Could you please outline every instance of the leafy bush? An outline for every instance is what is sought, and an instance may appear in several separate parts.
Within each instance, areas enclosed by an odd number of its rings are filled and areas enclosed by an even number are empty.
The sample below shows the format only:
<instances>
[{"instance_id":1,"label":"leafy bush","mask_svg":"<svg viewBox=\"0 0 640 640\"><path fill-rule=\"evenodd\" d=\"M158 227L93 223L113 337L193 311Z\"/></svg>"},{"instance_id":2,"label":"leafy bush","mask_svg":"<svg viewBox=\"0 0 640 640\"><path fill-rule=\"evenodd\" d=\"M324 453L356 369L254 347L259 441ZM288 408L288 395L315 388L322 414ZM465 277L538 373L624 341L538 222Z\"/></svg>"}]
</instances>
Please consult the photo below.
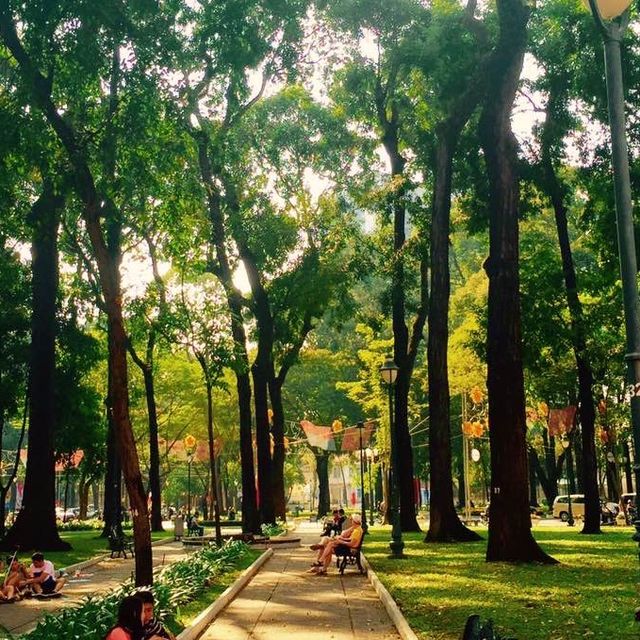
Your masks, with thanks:
<instances>
[{"instance_id":1,"label":"leafy bush","mask_svg":"<svg viewBox=\"0 0 640 640\"><path fill-rule=\"evenodd\" d=\"M276 524L265 524L267 523L261 525L261 530L263 535L267 537L273 537L281 534L286 530L283 524L280 523Z\"/></svg>"},{"instance_id":2,"label":"leafy bush","mask_svg":"<svg viewBox=\"0 0 640 640\"><path fill-rule=\"evenodd\" d=\"M104 526L104 521L97 519L89 519L87 520L70 520L64 523L60 521L57 522L57 529L60 531L77 531L98 530L102 530Z\"/></svg>"},{"instance_id":3,"label":"leafy bush","mask_svg":"<svg viewBox=\"0 0 640 640\"><path fill-rule=\"evenodd\" d=\"M177 607L193 599L219 576L231 570L248 549L245 543L237 541L229 541L222 548L206 547L190 555L188 559L179 561L155 571L154 584L151 589L154 595L156 617L165 624L175 615ZM30 640L101 640L115 623L119 603L124 596L132 594L138 590L131 580L104 596L86 598L79 607L65 609L54 615L47 615L32 632L20 637Z\"/></svg>"}]
</instances>

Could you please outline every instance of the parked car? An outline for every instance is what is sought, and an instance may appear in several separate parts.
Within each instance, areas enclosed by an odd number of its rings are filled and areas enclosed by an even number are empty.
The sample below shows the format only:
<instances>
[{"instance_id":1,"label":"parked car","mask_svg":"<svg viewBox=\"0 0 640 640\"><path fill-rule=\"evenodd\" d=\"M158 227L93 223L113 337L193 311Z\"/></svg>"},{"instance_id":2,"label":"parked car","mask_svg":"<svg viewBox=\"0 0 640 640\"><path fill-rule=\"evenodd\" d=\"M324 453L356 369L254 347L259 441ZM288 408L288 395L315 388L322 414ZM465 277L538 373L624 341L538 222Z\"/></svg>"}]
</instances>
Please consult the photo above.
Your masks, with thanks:
<instances>
[{"instance_id":1,"label":"parked car","mask_svg":"<svg viewBox=\"0 0 640 640\"><path fill-rule=\"evenodd\" d=\"M553 517L561 519L563 522L567 522L569 518L568 497L567 495L560 495L555 498L553 505ZM584 518L584 505L585 499L584 494L571 494L571 510L574 518Z\"/></svg>"}]
</instances>

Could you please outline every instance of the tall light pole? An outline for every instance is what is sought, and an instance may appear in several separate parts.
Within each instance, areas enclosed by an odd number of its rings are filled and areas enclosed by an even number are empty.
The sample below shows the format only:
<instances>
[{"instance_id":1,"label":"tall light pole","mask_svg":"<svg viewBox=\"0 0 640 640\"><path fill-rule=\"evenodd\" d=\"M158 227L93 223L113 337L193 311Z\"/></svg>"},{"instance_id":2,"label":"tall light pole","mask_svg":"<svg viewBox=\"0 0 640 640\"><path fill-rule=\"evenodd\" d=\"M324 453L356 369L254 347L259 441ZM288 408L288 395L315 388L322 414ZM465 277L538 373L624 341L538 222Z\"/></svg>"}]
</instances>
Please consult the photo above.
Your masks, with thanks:
<instances>
[{"instance_id":1,"label":"tall light pole","mask_svg":"<svg viewBox=\"0 0 640 640\"><path fill-rule=\"evenodd\" d=\"M611 136L617 232L626 332L626 359L628 367L628 381L631 385L631 418L634 446L634 469L636 494L640 489L640 303L637 284L637 267L628 154L625 124L623 83L621 59L621 40L629 22L629 6L632 0L588 0L591 11L604 42L605 71ZM636 515L634 540L640 543L640 520Z\"/></svg>"},{"instance_id":2,"label":"tall light pole","mask_svg":"<svg viewBox=\"0 0 640 640\"><path fill-rule=\"evenodd\" d=\"M359 446L360 464L361 508L361 512L362 530L366 533L368 529L366 518L365 499L364 474L364 454L362 436L362 432L364 428L364 423L361 421L356 424L359 432Z\"/></svg>"},{"instance_id":3,"label":"tall light pole","mask_svg":"<svg viewBox=\"0 0 640 640\"><path fill-rule=\"evenodd\" d=\"M396 381L399 369L390 355L380 368L380 373L383 381L388 388L389 418L391 442L390 489L391 497L392 539L389 545L391 550L391 559L400 559L406 557L403 553L404 543L402 539L402 534L400 520L400 502L398 492L397 476L399 467L397 436L394 423L393 400L393 388Z\"/></svg>"},{"instance_id":4,"label":"tall light pole","mask_svg":"<svg viewBox=\"0 0 640 640\"><path fill-rule=\"evenodd\" d=\"M187 435L184 439L184 444L187 455L188 465L188 494L187 515L190 516L191 514L191 467L196 446L197 442L195 438L191 435Z\"/></svg>"},{"instance_id":5,"label":"tall light pole","mask_svg":"<svg viewBox=\"0 0 640 640\"><path fill-rule=\"evenodd\" d=\"M374 497L372 483L372 467L374 458L374 454L373 449L367 448L365 452L367 461L368 471L369 492L370 514L370 524L374 524Z\"/></svg>"},{"instance_id":6,"label":"tall light pole","mask_svg":"<svg viewBox=\"0 0 640 640\"><path fill-rule=\"evenodd\" d=\"M574 526L575 522L573 517L571 495L572 488L574 484L573 473L573 460L569 456L571 442L568 437L561 440L562 445L565 450L565 460L567 471L568 492L567 496L568 502L568 515L567 526Z\"/></svg>"}]
</instances>

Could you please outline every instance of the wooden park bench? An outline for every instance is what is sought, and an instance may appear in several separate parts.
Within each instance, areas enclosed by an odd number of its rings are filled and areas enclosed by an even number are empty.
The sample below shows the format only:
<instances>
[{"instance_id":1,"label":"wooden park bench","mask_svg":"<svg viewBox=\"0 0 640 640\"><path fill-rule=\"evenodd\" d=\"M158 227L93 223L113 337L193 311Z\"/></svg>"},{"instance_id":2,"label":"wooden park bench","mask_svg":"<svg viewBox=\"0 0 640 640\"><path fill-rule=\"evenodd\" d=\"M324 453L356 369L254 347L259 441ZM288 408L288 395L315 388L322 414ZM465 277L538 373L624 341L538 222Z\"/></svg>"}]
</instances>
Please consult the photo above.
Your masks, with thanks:
<instances>
[{"instance_id":1,"label":"wooden park bench","mask_svg":"<svg viewBox=\"0 0 640 640\"><path fill-rule=\"evenodd\" d=\"M365 571L361 563L361 551L365 535L364 533L357 547L353 548L343 548L335 550L336 560L336 566L339 571L340 575L343 575L347 565L356 565L360 573L364 575Z\"/></svg>"},{"instance_id":2,"label":"wooden park bench","mask_svg":"<svg viewBox=\"0 0 640 640\"><path fill-rule=\"evenodd\" d=\"M111 551L111 558L120 557L127 558L127 551L134 557L134 542L132 537L125 535L121 530L119 531L115 526L110 529L108 540L109 548Z\"/></svg>"}]
</instances>

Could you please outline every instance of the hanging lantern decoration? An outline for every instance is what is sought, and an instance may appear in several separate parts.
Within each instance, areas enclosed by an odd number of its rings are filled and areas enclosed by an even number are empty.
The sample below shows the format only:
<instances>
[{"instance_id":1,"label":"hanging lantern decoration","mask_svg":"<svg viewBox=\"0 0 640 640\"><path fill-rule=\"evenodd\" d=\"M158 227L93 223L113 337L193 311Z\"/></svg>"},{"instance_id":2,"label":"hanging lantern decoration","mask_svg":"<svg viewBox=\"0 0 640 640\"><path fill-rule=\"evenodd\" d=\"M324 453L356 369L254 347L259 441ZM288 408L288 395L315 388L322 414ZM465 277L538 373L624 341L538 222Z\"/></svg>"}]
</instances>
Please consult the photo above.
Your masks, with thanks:
<instances>
[{"instance_id":1,"label":"hanging lantern decoration","mask_svg":"<svg viewBox=\"0 0 640 640\"><path fill-rule=\"evenodd\" d=\"M290 444L289 438L285 436L284 439L284 448L287 450L289 448Z\"/></svg>"},{"instance_id":2,"label":"hanging lantern decoration","mask_svg":"<svg viewBox=\"0 0 640 640\"><path fill-rule=\"evenodd\" d=\"M464 421L462 425L462 430L464 435L468 436L472 436L473 434L473 426L471 422L469 421Z\"/></svg>"},{"instance_id":3,"label":"hanging lantern decoration","mask_svg":"<svg viewBox=\"0 0 640 640\"><path fill-rule=\"evenodd\" d=\"M606 403L604 399L601 399L598 404L598 410L601 415L605 413L606 413L607 408Z\"/></svg>"},{"instance_id":4,"label":"hanging lantern decoration","mask_svg":"<svg viewBox=\"0 0 640 640\"><path fill-rule=\"evenodd\" d=\"M609 441L609 435L608 431L607 431L603 429L599 430L599 438L602 444L607 444Z\"/></svg>"},{"instance_id":5,"label":"hanging lantern decoration","mask_svg":"<svg viewBox=\"0 0 640 640\"><path fill-rule=\"evenodd\" d=\"M477 437L481 437L484 433L484 428L481 422L480 421L476 421L472 423L472 432L473 436Z\"/></svg>"},{"instance_id":6,"label":"hanging lantern decoration","mask_svg":"<svg viewBox=\"0 0 640 640\"><path fill-rule=\"evenodd\" d=\"M196 446L197 442L195 437L191 435L187 435L184 439L184 445L187 450L193 450Z\"/></svg>"},{"instance_id":7,"label":"hanging lantern decoration","mask_svg":"<svg viewBox=\"0 0 640 640\"><path fill-rule=\"evenodd\" d=\"M335 419L332 423L331 427L333 432L336 433L342 431L343 427L342 423L339 419Z\"/></svg>"},{"instance_id":8,"label":"hanging lantern decoration","mask_svg":"<svg viewBox=\"0 0 640 640\"><path fill-rule=\"evenodd\" d=\"M549 412L549 408L547 404L543 401L539 402L537 408L538 414L542 417L546 418L547 417Z\"/></svg>"},{"instance_id":9,"label":"hanging lantern decoration","mask_svg":"<svg viewBox=\"0 0 640 640\"><path fill-rule=\"evenodd\" d=\"M484 399L484 395L482 391L479 387L475 386L472 390L471 389L470 396L474 404L480 404Z\"/></svg>"},{"instance_id":10,"label":"hanging lantern decoration","mask_svg":"<svg viewBox=\"0 0 640 640\"><path fill-rule=\"evenodd\" d=\"M273 421L274 412L273 411L270 407L267 412L268 416L268 419L269 423L272 423Z\"/></svg>"}]
</instances>

